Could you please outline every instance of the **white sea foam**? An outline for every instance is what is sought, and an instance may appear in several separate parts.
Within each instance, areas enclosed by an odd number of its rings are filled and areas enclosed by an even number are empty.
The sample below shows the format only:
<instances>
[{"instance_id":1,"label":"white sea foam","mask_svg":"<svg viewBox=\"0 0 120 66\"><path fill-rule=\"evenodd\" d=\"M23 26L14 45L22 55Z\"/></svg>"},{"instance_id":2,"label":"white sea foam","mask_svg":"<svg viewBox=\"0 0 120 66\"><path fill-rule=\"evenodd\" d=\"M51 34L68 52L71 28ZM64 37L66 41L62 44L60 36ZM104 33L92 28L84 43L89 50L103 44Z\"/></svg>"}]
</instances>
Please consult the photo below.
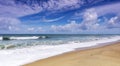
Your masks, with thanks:
<instances>
[{"instance_id":1,"label":"white sea foam","mask_svg":"<svg viewBox=\"0 0 120 66\"><path fill-rule=\"evenodd\" d=\"M0 35L0 40L2 40L2 37Z\"/></svg>"},{"instance_id":2,"label":"white sea foam","mask_svg":"<svg viewBox=\"0 0 120 66\"><path fill-rule=\"evenodd\" d=\"M33 39L46 38L48 37L46 36L25 36L21 37L20 35L20 37L16 36L15 38L15 36L11 37L8 36L7 38L10 40L22 40ZM3 36L2 37L1 35L0 40L3 40Z\"/></svg>"},{"instance_id":3,"label":"white sea foam","mask_svg":"<svg viewBox=\"0 0 120 66\"><path fill-rule=\"evenodd\" d=\"M72 51L76 49L74 48L88 47L97 45L103 43L111 42L120 40L120 37L118 36L117 36L113 38L106 38L99 40L88 42L81 43L69 42L69 44L55 45L47 45L35 46L18 49L17 49L1 50L0 53L0 66L17 66L32 62L37 60L46 58L60 54L70 51Z\"/></svg>"},{"instance_id":4,"label":"white sea foam","mask_svg":"<svg viewBox=\"0 0 120 66\"><path fill-rule=\"evenodd\" d=\"M40 37L34 36L30 37L10 37L10 39L15 40L20 40L31 39L38 39Z\"/></svg>"}]
</instances>

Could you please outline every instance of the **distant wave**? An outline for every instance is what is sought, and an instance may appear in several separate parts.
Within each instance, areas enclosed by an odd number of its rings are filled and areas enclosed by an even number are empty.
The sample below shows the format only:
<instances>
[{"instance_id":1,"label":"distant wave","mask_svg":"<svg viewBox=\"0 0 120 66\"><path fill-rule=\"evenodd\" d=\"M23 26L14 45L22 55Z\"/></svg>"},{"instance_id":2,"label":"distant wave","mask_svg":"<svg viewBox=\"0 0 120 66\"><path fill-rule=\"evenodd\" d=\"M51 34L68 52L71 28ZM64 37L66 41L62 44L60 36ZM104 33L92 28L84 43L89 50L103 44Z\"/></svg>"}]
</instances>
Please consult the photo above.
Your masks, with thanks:
<instances>
[{"instance_id":1,"label":"distant wave","mask_svg":"<svg viewBox=\"0 0 120 66\"><path fill-rule=\"evenodd\" d=\"M80 38L76 37L70 37L70 36L66 38L62 38L57 36L58 37L52 36L48 36L50 37L44 36L6 36L5 38L5 36L1 36L0 38L1 42L0 43L0 49L8 49L17 48L21 48L31 46L41 45L54 46L58 45L71 44L78 43L79 44L89 42L95 42L95 43L100 40L108 40L112 41L113 39L114 37L114 40L120 39L120 36L103 36L105 37L98 36L100 37L94 36L90 36L84 37L86 36L82 37L82 35ZM1 40L4 40L6 39L7 40L14 40L12 41L5 41L5 42ZM36 40L38 39L43 39L45 40ZM46 38L50 38L48 39L44 39ZM4 37L4 39L2 38ZM112 40L110 40L111 38Z\"/></svg>"},{"instance_id":2,"label":"distant wave","mask_svg":"<svg viewBox=\"0 0 120 66\"><path fill-rule=\"evenodd\" d=\"M0 37L0 40L2 40L2 37Z\"/></svg>"},{"instance_id":3,"label":"distant wave","mask_svg":"<svg viewBox=\"0 0 120 66\"><path fill-rule=\"evenodd\" d=\"M0 40L24 40L35 39L48 38L47 36L26 36L20 37L22 36L19 37L15 36L17 37L13 36L15 37L9 36L11 37L7 36L2 36L1 35Z\"/></svg>"},{"instance_id":4,"label":"distant wave","mask_svg":"<svg viewBox=\"0 0 120 66\"><path fill-rule=\"evenodd\" d=\"M10 37L11 40L19 40L30 39L39 39L39 37L35 36L31 37Z\"/></svg>"},{"instance_id":5,"label":"distant wave","mask_svg":"<svg viewBox=\"0 0 120 66\"><path fill-rule=\"evenodd\" d=\"M81 48L90 47L94 46L101 45L104 43L107 43L116 41L120 40L120 36L107 37L105 36L106 37L101 37L101 39L97 39L92 41L78 42L75 41L71 42L71 40L70 41L69 43L63 44L64 43L60 44L57 43L61 43L61 41L62 40L57 41L55 37L54 43L55 41L55 43L59 45L45 45L47 41L44 40L45 44L39 45L36 46L36 45L29 47L24 47L22 48L10 49L13 48L18 45L9 43L6 45L5 44L1 45L0 45L2 49L6 49L5 50L1 50L0 53L0 58L3 60L0 60L0 66L18 66L32 62L34 62L34 61L46 58L60 54L71 51L75 50L77 48ZM85 40L88 38L92 39L96 37L88 36L90 37L85 38ZM69 39L72 39L73 38L68 37ZM30 40L29 42L31 43L32 41ZM63 41L65 40L67 39L63 39ZM18 41L14 41L15 43ZM37 43L32 42L35 44ZM52 42L51 39L50 42ZM83 36L82 39L84 38ZM23 45L25 44L20 44Z\"/></svg>"}]
</instances>

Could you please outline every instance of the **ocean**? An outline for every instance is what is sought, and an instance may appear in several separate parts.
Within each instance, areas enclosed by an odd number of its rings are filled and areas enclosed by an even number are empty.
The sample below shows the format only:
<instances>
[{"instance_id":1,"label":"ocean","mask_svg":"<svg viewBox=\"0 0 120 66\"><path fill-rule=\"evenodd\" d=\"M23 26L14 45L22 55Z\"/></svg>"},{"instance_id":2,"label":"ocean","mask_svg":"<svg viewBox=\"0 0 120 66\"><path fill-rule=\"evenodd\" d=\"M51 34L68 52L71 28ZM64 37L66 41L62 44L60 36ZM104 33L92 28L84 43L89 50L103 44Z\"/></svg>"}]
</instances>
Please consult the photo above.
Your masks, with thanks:
<instances>
[{"instance_id":1,"label":"ocean","mask_svg":"<svg viewBox=\"0 0 120 66\"><path fill-rule=\"evenodd\" d=\"M119 41L120 39L120 35L102 34L104 35L96 34L1 34L0 37L0 66L17 66L32 62L37 60L46 58L57 55L61 54L66 52L73 51L77 48L82 48L95 46L106 43L111 42Z\"/></svg>"}]
</instances>

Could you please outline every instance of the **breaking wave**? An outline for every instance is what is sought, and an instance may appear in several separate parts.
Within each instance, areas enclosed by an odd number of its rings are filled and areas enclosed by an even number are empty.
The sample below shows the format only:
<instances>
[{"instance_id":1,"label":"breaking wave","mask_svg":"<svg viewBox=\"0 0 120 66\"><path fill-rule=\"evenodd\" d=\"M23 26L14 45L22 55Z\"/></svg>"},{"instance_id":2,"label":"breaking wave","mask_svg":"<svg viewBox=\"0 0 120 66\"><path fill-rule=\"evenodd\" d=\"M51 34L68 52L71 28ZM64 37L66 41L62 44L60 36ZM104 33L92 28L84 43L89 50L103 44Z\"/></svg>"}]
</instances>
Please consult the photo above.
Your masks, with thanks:
<instances>
[{"instance_id":1,"label":"breaking wave","mask_svg":"<svg viewBox=\"0 0 120 66\"><path fill-rule=\"evenodd\" d=\"M19 36L12 36L14 37L10 36L2 36L1 35L0 40L24 40L35 39L48 38L47 36L21 36L23 37Z\"/></svg>"}]
</instances>

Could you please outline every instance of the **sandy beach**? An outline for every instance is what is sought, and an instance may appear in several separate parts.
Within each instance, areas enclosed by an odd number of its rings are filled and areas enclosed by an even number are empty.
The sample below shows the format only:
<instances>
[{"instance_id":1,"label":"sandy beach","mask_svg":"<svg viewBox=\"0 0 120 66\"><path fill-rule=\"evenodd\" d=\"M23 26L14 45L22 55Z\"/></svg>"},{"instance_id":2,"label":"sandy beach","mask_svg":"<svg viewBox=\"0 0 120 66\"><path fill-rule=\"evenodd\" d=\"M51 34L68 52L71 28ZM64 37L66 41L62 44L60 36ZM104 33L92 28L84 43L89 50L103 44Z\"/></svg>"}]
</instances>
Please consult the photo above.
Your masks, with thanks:
<instances>
[{"instance_id":1,"label":"sandy beach","mask_svg":"<svg viewBox=\"0 0 120 66\"><path fill-rule=\"evenodd\" d=\"M71 52L56 56L41 60L28 64L24 65L25 66L120 66L120 42L118 43L117 43L105 46L102 47L89 49L85 50L79 50Z\"/></svg>"},{"instance_id":2,"label":"sandy beach","mask_svg":"<svg viewBox=\"0 0 120 66\"><path fill-rule=\"evenodd\" d=\"M0 0L0 66L120 66L120 0Z\"/></svg>"}]
</instances>

